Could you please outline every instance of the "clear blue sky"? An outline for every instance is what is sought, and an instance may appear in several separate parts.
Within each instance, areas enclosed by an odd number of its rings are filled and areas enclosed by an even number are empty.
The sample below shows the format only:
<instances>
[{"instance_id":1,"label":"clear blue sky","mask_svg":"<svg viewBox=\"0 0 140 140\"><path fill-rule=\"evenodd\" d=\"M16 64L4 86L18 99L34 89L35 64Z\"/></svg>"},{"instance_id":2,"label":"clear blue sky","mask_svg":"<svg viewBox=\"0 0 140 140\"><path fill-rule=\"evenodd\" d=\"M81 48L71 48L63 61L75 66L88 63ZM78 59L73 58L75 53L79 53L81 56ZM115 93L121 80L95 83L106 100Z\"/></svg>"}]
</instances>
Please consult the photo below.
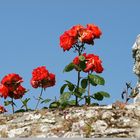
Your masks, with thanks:
<instances>
[{"instance_id":1,"label":"clear blue sky","mask_svg":"<svg viewBox=\"0 0 140 140\"><path fill-rule=\"evenodd\" d=\"M134 87L138 78L132 73L133 61L131 49L136 37L140 32L140 23L139 12L140 0L25 0L21 1L17 0L1 0L0 3L0 58L0 79L8 73L18 73L23 77L24 81L23 85L30 90L23 98L31 97L30 107L34 109L36 102L33 98L33 96L39 96L40 89L33 89L30 84L31 75L32 69L33 69L39 66L45 65L49 71L56 74L56 87L48 88L42 97L50 98L59 97L59 92L60 88L66 79L71 81L76 82L76 72L64 73L62 72L65 65L69 63L77 55L72 50L68 52L63 52L59 45L59 36L66 30L77 24L85 25L89 23L93 23L99 26L103 32L101 39L97 39L94 46L87 46L86 53L94 53L100 56L103 62L104 72L100 75L105 78L106 82L105 86L100 86L91 90L96 91L103 90L109 92L111 96L111 99L106 99L100 103L103 104L109 104L121 99L120 96L122 91L125 87L125 82L131 81ZM0 98L1 104L3 104L3 99ZM20 105L19 101L16 101L17 105Z\"/></svg>"}]
</instances>

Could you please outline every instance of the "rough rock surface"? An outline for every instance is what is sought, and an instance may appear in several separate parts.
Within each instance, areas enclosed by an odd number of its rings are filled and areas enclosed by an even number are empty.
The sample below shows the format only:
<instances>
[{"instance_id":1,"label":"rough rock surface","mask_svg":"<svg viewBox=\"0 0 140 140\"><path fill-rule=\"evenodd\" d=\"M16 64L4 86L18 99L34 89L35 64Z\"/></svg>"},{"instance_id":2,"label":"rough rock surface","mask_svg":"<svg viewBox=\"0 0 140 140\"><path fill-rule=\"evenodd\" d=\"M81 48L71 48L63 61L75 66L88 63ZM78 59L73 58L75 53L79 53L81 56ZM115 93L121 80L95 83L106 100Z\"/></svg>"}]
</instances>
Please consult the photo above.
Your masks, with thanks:
<instances>
[{"instance_id":1,"label":"rough rock surface","mask_svg":"<svg viewBox=\"0 0 140 140\"><path fill-rule=\"evenodd\" d=\"M71 137L69 138L76 137L92 137L96 138L101 137L108 137L106 138L113 137L124 137L131 138L140 137L140 106L135 104L129 104L131 105L126 105L124 109L123 109L112 107L112 105L104 106L89 107L85 106L79 107L74 107L68 108L64 110L52 110L46 109L30 112L18 113L7 115L9 114L1 114L0 117L0 137L5 138L9 137L10 138L14 137L18 138L29 137L43 138L48 137L64 137L66 138Z\"/></svg>"},{"instance_id":2,"label":"rough rock surface","mask_svg":"<svg viewBox=\"0 0 140 140\"><path fill-rule=\"evenodd\" d=\"M132 91L136 91L132 94L136 95L134 99L134 102L140 102L140 34L136 37L136 41L135 41L133 46L132 49L132 55L134 59L134 64L133 71L136 75L138 78L138 79L135 89Z\"/></svg>"}]
</instances>

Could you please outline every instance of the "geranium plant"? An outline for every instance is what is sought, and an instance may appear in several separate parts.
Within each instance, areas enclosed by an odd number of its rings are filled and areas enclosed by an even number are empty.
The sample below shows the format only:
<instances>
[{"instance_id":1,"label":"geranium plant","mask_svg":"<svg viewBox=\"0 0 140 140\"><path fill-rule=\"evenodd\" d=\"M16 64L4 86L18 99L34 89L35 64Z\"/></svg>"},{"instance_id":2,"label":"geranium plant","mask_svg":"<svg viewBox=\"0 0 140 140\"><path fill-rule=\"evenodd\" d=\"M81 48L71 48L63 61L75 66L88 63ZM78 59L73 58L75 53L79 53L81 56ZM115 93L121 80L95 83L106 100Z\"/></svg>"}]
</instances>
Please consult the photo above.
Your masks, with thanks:
<instances>
[{"instance_id":1,"label":"geranium plant","mask_svg":"<svg viewBox=\"0 0 140 140\"><path fill-rule=\"evenodd\" d=\"M32 72L31 84L33 88L39 88L40 86L41 90L40 94L37 100L39 101L37 103L35 109L36 110L40 102L41 101L42 101L41 103L47 102L46 103L50 101L50 99L44 99L46 100L42 99L42 97L43 91L47 88L55 85L55 75L53 73L49 73L49 72L46 68L45 66L42 66L35 68Z\"/></svg>"},{"instance_id":2,"label":"geranium plant","mask_svg":"<svg viewBox=\"0 0 140 140\"><path fill-rule=\"evenodd\" d=\"M14 103L14 99L17 100L17 99L21 99L23 96L27 91L21 84L23 81L22 76L21 78L18 74L12 73L10 74L9 74L5 76L4 77L1 81L0 88L0 96L4 98L5 100L8 96L9 97L12 99L9 101L5 101L5 105L10 105L12 106L12 110L14 114L15 109L14 111L14 107L16 104Z\"/></svg>"},{"instance_id":3,"label":"geranium plant","mask_svg":"<svg viewBox=\"0 0 140 140\"><path fill-rule=\"evenodd\" d=\"M95 24L87 24L87 26L85 27L81 25L77 25L66 31L60 36L60 47L63 48L63 51L69 51L72 47L74 50L74 52L78 53L78 56L75 57L73 61L64 68L64 72L69 72L75 69L77 72L77 84L73 84L73 83L67 80L66 79L66 83L62 86L60 90L62 101L63 102L65 103L66 101L69 105L69 102L68 102L72 94L73 95L75 96L75 103L76 107L79 103L78 102L78 98L83 99L82 95L87 91L88 92L88 96L84 96L85 100L86 100L86 104L90 105L90 98L93 98L98 100L102 100L104 96L105 97L109 97L109 94L105 92L101 91L102 92L95 93L92 95L90 95L90 85L96 86L97 85L104 85L105 81L103 78L98 75L91 74L93 73L91 72L102 73L103 69L102 64L102 62L98 55L90 54L83 53L86 48L85 46L86 44L90 45L94 45L94 40L98 38L102 35L102 33L99 27L94 25ZM87 73L87 77L83 78L81 76L81 72L83 72ZM69 91L65 92L64 92L67 86L68 88ZM80 85L81 82L81 87ZM85 89L88 88L87 90Z\"/></svg>"},{"instance_id":4,"label":"geranium plant","mask_svg":"<svg viewBox=\"0 0 140 140\"><path fill-rule=\"evenodd\" d=\"M51 108L62 107L64 108L68 105L74 105L78 106L80 101L84 98L86 106L91 104L91 98L95 99L96 100L101 100L105 97L110 97L110 96L107 92L101 91L94 93L91 94L91 86L104 85L105 83L105 79L95 73L102 73L104 69L102 65L102 61L98 55L85 53L86 45L94 45L95 39L99 39L102 34L102 33L99 27L93 24L87 24L86 27L83 26L79 24L64 32L60 37L60 46L63 50L64 52L73 49L76 54L77 52L77 56L67 65L65 67L63 71L65 72L69 72L73 70L75 70L77 74L77 82L73 83L67 80L65 80L66 83L60 88L60 92L61 96L58 100L55 98L49 107ZM27 111L32 110L28 108L27 104L30 100L30 98L27 98L23 100L22 98L28 90L21 85L23 81L23 78L19 75L15 73L11 73L3 77L0 83L0 97L4 98L5 102L4 100L5 106L10 105L12 106L12 110L14 114L15 110L14 106L16 106L14 100L20 99L22 103L23 104L21 108L25 107L25 110L23 109L17 110L19 111ZM32 77L30 81L31 86L36 89L41 87L41 91L37 99L37 104L36 102L35 110L37 109L40 103L47 103L51 101L52 100L47 98L45 99L41 98L44 90L45 92L46 88L54 86L56 81L55 78L55 74L51 73L47 70L45 66L40 66L32 70ZM0 106L0 113L2 113L6 112L6 109L2 106ZM74 94L75 100L70 100ZM84 76L80 75L84 72ZM12 100L6 100L7 98L9 98Z\"/></svg>"}]
</instances>

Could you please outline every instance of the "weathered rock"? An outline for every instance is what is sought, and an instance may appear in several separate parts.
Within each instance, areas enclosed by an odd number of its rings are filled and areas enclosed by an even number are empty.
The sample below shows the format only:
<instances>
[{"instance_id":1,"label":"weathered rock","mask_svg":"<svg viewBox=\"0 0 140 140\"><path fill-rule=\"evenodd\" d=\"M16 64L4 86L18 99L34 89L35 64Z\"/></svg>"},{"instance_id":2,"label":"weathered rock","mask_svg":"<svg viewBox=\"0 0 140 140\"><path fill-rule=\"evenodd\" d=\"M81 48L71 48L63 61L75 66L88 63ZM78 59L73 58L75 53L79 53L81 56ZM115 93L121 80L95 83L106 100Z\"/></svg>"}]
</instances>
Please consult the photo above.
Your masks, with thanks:
<instances>
[{"instance_id":1,"label":"weathered rock","mask_svg":"<svg viewBox=\"0 0 140 140\"><path fill-rule=\"evenodd\" d=\"M134 98L134 103L139 103L140 105L140 33L137 37L135 42L132 48L132 55L135 61L134 62L133 72L135 73L138 78L137 84L132 93L132 95Z\"/></svg>"},{"instance_id":2,"label":"weathered rock","mask_svg":"<svg viewBox=\"0 0 140 140\"><path fill-rule=\"evenodd\" d=\"M27 137L32 138L43 138L62 137L66 138L73 137L87 137L85 138L92 137L129 137L133 138L136 137L140 137L139 133L140 131L140 107L136 104L130 104L132 105L128 105L123 109L114 109L111 105L107 106L89 107L85 106L81 107L76 107L68 108L64 110L56 110L52 111L48 109L44 110L36 111L21 113L16 113L12 115L5 115L1 114L0 117L0 137L3 138L12 138L16 137L21 138Z\"/></svg>"}]
</instances>

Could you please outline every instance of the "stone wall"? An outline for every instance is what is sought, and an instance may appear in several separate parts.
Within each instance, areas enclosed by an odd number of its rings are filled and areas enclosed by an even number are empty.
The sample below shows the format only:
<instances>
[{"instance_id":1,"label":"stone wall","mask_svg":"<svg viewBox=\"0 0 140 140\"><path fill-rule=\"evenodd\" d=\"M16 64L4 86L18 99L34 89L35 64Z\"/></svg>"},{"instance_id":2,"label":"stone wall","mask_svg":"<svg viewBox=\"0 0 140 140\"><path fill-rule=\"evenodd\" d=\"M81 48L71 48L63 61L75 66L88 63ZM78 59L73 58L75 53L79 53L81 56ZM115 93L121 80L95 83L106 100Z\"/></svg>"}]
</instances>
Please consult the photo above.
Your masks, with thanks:
<instances>
[{"instance_id":1,"label":"stone wall","mask_svg":"<svg viewBox=\"0 0 140 140\"><path fill-rule=\"evenodd\" d=\"M1 114L0 117L0 137L5 138L9 137L10 138L14 137L18 138L25 137L43 137L41 138L48 137L71 137L69 138L76 137L112 137L124 137L131 138L140 137L140 106L135 104L130 104L132 105L126 105L125 108L118 108L111 105L106 106L94 107L89 107L85 106L81 107L74 107L68 108L64 110L51 110L47 109L35 111L31 112L17 113L11 115Z\"/></svg>"}]
</instances>

